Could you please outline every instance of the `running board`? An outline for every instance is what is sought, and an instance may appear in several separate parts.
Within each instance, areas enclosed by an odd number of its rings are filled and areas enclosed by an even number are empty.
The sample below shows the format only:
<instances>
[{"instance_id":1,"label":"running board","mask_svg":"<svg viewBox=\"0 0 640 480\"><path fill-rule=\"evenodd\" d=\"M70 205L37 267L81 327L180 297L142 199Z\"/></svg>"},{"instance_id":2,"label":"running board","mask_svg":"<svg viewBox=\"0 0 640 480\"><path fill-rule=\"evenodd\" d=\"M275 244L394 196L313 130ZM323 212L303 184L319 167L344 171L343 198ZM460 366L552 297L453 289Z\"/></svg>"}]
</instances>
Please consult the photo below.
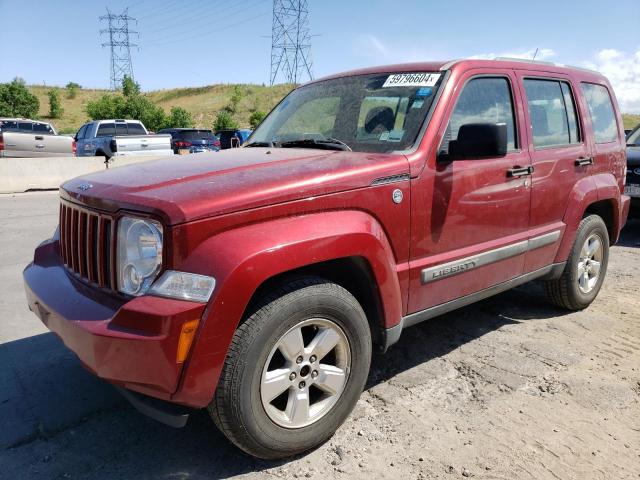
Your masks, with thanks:
<instances>
[{"instance_id":1,"label":"running board","mask_svg":"<svg viewBox=\"0 0 640 480\"><path fill-rule=\"evenodd\" d=\"M382 348L383 352L399 340L402 330L406 328L457 309L487 298L518 286L533 280L545 277L549 279L557 278L561 274L565 266L565 262L562 263L552 264L542 268L514 278L471 294L429 308L403 317L398 325L385 330L384 341Z\"/></svg>"}]
</instances>

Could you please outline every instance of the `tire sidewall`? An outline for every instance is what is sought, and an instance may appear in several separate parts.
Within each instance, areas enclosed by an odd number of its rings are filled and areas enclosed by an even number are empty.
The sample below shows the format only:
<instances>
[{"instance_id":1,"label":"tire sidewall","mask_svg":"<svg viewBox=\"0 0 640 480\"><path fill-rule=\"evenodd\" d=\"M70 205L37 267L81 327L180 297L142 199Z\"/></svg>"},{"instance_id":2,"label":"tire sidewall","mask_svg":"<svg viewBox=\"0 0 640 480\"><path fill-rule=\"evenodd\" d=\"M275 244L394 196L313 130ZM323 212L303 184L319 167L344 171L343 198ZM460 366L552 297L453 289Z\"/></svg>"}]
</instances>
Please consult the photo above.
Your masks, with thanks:
<instances>
[{"instance_id":1,"label":"tire sidewall","mask_svg":"<svg viewBox=\"0 0 640 480\"><path fill-rule=\"evenodd\" d=\"M270 450L291 451L301 451L309 449L329 438L342 423L351 411L360 396L367 378L371 359L371 338L367 320L363 311L356 302L348 302L343 298L323 289L322 284L292 292L280 298L286 302L279 302L278 308L270 311L261 329L246 350L247 359L241 374L239 399L240 403L238 412L249 435L259 444ZM344 391L332 409L317 421L309 426L296 429L290 429L279 426L269 418L263 407L260 394L260 386L264 366L272 350L280 338L290 329L299 323L310 318L321 318L332 321L341 328L347 338L351 351L351 365Z\"/></svg>"},{"instance_id":2,"label":"tire sidewall","mask_svg":"<svg viewBox=\"0 0 640 480\"><path fill-rule=\"evenodd\" d=\"M578 305L582 307L586 307L595 299L598 294L606 275L609 255L609 238L607 229L605 223L599 216L591 215L582 221L576 236L575 242L569 264L570 272L569 280L570 294ZM578 283L578 265L582 248L588 237L595 233L600 237L603 243L603 257L601 263L601 267L597 283L591 291L587 293L583 293L580 289Z\"/></svg>"}]
</instances>

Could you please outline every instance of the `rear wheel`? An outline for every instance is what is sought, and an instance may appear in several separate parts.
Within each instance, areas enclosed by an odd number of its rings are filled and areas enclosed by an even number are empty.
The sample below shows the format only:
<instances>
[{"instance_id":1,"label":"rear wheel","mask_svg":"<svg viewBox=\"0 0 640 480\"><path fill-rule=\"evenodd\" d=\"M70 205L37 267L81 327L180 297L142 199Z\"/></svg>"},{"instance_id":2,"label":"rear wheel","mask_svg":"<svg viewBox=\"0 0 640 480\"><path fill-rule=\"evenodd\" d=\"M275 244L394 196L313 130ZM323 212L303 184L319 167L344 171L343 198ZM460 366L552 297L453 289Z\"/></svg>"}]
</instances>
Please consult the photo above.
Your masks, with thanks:
<instances>
[{"instance_id":1,"label":"rear wheel","mask_svg":"<svg viewBox=\"0 0 640 480\"><path fill-rule=\"evenodd\" d=\"M596 297L601 287L607 270L609 251L609 240L607 228L602 218L596 215L591 215L582 219L576 234L576 238L563 273L558 279L545 282L545 290L548 297L554 304L572 310L578 310L583 309L590 305Z\"/></svg>"},{"instance_id":2,"label":"rear wheel","mask_svg":"<svg viewBox=\"0 0 640 480\"><path fill-rule=\"evenodd\" d=\"M209 407L210 414L219 428L234 444L254 456L273 459L294 455L319 445L331 436L353 409L364 387L371 359L371 336L367 319L360 305L352 295L340 286L320 278L309 277L292 281L276 292L261 299L254 310L238 328L232 341L215 396Z\"/></svg>"}]
</instances>

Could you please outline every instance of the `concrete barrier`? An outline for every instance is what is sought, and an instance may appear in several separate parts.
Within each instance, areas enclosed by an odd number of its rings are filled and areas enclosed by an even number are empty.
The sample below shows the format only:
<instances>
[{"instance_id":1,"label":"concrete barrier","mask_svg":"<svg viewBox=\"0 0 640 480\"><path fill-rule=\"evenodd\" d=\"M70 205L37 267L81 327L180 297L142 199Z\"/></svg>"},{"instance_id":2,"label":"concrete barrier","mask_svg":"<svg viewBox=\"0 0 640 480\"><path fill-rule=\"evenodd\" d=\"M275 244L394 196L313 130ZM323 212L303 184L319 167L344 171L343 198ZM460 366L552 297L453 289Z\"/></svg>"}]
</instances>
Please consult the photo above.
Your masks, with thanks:
<instances>
[{"instance_id":1,"label":"concrete barrier","mask_svg":"<svg viewBox=\"0 0 640 480\"><path fill-rule=\"evenodd\" d=\"M52 157L30 158L10 158L0 157L0 193L18 193L30 190L56 189L67 180L83 175L103 170L107 167L104 161L104 157ZM139 156L115 157L109 163L108 168L113 168L155 160L163 156Z\"/></svg>"}]
</instances>

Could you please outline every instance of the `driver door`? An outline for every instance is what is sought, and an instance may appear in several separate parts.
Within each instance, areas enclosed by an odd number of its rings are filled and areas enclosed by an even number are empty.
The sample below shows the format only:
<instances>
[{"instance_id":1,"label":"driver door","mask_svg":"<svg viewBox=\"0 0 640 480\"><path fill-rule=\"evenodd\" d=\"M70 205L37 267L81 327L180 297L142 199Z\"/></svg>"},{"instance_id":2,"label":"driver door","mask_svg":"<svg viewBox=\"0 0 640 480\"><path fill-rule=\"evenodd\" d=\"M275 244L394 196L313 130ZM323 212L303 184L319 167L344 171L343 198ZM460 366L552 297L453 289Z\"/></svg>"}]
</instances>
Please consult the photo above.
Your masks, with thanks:
<instances>
[{"instance_id":1,"label":"driver door","mask_svg":"<svg viewBox=\"0 0 640 480\"><path fill-rule=\"evenodd\" d=\"M523 274L529 223L531 190L530 171L530 160L523 132L524 121L518 85L513 72L492 70L485 72L476 69L459 78L448 106L439 133L436 137L438 154L428 159L424 173L412 184L412 250L409 268L410 274L409 313L419 312L483 290ZM503 156L453 160L448 160L446 156L450 142L456 141L460 126L475 123L505 123L507 128L507 153Z\"/></svg>"}]
</instances>

